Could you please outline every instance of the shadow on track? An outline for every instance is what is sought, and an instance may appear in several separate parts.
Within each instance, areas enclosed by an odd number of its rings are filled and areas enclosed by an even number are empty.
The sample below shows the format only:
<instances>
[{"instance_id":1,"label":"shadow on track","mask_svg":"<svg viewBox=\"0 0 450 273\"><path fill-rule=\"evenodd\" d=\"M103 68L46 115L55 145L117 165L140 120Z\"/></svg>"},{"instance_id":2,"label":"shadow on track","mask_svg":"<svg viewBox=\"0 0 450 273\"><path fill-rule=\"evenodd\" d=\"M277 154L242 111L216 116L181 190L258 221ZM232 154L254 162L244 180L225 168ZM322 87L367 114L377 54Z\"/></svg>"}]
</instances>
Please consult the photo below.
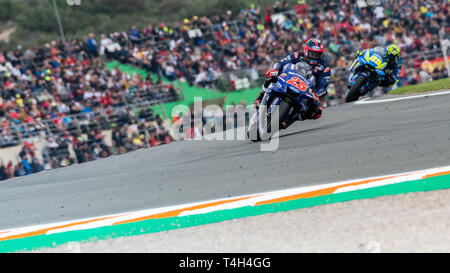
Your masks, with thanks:
<instances>
[{"instance_id":1,"label":"shadow on track","mask_svg":"<svg viewBox=\"0 0 450 273\"><path fill-rule=\"evenodd\" d=\"M354 119L350 120L348 120L337 122L330 124L325 125L309 129L297 131L292 132L280 135L279 138L281 138L305 133L312 132L319 130L325 130L339 127L341 126L339 125L352 123Z\"/></svg>"}]
</instances>

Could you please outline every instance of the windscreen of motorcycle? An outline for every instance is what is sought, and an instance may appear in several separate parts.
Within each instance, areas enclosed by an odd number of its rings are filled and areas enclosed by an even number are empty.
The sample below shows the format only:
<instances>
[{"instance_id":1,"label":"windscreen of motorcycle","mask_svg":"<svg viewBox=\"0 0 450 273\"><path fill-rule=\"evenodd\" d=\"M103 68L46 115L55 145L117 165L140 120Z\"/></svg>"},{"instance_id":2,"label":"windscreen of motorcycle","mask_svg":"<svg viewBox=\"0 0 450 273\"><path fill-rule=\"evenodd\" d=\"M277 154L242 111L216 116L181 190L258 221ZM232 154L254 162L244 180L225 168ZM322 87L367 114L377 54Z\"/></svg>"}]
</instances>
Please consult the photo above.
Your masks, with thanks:
<instances>
[{"instance_id":1,"label":"windscreen of motorcycle","mask_svg":"<svg viewBox=\"0 0 450 273\"><path fill-rule=\"evenodd\" d=\"M304 62L300 62L296 64L295 63L295 68L294 68L297 73L303 76L308 79L310 78L313 72L313 67L310 65Z\"/></svg>"}]
</instances>

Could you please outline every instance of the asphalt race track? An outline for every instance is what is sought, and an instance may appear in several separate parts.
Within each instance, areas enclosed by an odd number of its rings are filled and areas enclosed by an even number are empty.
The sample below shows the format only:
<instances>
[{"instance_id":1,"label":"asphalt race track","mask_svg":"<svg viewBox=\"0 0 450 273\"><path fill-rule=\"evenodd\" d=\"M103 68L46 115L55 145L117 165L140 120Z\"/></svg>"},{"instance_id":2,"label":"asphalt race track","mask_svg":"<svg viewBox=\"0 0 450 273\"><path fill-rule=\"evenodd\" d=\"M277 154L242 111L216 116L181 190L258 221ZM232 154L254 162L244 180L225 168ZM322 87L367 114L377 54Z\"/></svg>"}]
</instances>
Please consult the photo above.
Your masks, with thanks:
<instances>
[{"instance_id":1,"label":"asphalt race track","mask_svg":"<svg viewBox=\"0 0 450 273\"><path fill-rule=\"evenodd\" d=\"M279 147L275 152L260 152L260 143L245 141L184 141L73 166L0 182L0 230L10 228L63 221L214 199L295 187L334 182L355 178L361 178L450 165L450 95L439 95L388 102L368 104L348 104L325 109L322 120L298 122L281 133Z\"/></svg>"}]
</instances>

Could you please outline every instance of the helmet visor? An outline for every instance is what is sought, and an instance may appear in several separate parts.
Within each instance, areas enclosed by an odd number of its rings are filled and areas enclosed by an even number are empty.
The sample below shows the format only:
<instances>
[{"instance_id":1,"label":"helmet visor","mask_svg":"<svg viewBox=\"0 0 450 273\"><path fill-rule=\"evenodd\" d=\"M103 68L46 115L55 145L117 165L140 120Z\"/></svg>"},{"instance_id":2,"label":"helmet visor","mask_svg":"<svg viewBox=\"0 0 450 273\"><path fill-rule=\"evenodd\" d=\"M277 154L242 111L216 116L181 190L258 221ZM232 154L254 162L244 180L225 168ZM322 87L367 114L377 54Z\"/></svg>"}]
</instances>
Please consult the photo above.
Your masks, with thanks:
<instances>
[{"instance_id":1,"label":"helmet visor","mask_svg":"<svg viewBox=\"0 0 450 273\"><path fill-rule=\"evenodd\" d=\"M391 63L396 64L398 61L398 56L390 55L388 57L388 61Z\"/></svg>"},{"instance_id":2,"label":"helmet visor","mask_svg":"<svg viewBox=\"0 0 450 273\"><path fill-rule=\"evenodd\" d=\"M308 56L306 56L310 59L315 60L320 60L322 56L322 52L315 51L309 50L308 50Z\"/></svg>"}]
</instances>

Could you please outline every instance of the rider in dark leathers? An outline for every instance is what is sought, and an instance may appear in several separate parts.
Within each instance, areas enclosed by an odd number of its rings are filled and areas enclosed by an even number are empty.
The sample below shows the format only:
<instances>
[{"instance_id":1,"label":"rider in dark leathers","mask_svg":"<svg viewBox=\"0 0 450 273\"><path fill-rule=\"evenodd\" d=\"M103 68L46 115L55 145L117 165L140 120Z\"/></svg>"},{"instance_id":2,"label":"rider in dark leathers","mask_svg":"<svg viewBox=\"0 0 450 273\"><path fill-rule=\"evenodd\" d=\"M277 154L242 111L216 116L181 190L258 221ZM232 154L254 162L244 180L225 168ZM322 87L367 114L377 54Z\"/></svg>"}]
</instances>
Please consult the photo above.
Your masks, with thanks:
<instances>
[{"instance_id":1,"label":"rider in dark leathers","mask_svg":"<svg viewBox=\"0 0 450 273\"><path fill-rule=\"evenodd\" d=\"M296 120L299 119L316 119L320 118L323 110L319 99L327 96L327 86L328 86L331 74L329 66L323 53L324 49L321 41L317 39L309 39L305 45L303 53L301 52L295 52L287 56L280 61L274 64L270 70L266 74L266 78L261 91L254 103L256 107L258 107L265 92L264 90L272 83L277 81L277 77L281 72L286 64L290 63L295 64L299 62L305 62L314 67L312 75L316 79L313 89L316 99L308 103L306 112L300 114L302 116L296 115L289 117L287 121L281 125L282 128L286 128Z\"/></svg>"}]
</instances>

